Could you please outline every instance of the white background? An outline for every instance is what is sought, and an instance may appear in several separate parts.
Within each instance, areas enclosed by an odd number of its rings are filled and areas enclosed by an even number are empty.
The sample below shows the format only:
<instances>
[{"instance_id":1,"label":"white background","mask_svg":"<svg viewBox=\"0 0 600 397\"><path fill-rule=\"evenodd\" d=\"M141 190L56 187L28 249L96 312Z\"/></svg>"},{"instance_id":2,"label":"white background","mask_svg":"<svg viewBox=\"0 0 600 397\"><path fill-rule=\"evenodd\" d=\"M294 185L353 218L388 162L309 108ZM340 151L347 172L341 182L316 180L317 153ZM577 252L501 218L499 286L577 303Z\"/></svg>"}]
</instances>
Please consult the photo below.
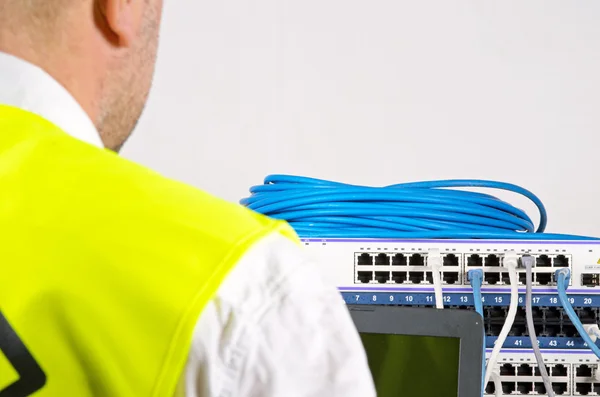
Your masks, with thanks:
<instances>
[{"instance_id":1,"label":"white background","mask_svg":"<svg viewBox=\"0 0 600 397\"><path fill-rule=\"evenodd\" d=\"M519 184L539 194L549 210L549 231L600 235L600 209L598 175L600 162L600 1L501 1L327 0L257 0L249 1L167 0L156 79L151 99L134 137L126 146L122 154L166 174L233 201L245 195L249 186L260 182L269 173L292 173L362 184L378 185L429 179L460 178L495 179ZM534 208L510 196L502 196L532 212Z\"/></svg>"}]
</instances>

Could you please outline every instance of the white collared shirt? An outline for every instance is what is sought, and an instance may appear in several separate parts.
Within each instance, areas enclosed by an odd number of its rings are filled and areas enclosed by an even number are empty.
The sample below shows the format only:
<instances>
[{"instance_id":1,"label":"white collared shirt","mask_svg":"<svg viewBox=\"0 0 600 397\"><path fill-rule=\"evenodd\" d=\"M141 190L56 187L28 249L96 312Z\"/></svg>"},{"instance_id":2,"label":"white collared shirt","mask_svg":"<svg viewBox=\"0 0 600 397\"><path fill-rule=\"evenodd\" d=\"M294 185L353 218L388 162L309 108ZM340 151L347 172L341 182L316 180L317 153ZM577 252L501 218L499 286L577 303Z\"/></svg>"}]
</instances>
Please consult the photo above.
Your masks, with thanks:
<instances>
[{"instance_id":1,"label":"white collared shirt","mask_svg":"<svg viewBox=\"0 0 600 397\"><path fill-rule=\"evenodd\" d=\"M196 325L186 367L182 376L186 397L374 397L375 393L364 351L349 314L337 290L318 278L318 268L302 249L281 236L271 235L259 242L244 255L234 270L228 275L215 296L202 313ZM48 120L73 137L102 148L102 142L92 121L68 91L42 70L17 58L0 53L0 103L25 109Z\"/></svg>"}]
</instances>

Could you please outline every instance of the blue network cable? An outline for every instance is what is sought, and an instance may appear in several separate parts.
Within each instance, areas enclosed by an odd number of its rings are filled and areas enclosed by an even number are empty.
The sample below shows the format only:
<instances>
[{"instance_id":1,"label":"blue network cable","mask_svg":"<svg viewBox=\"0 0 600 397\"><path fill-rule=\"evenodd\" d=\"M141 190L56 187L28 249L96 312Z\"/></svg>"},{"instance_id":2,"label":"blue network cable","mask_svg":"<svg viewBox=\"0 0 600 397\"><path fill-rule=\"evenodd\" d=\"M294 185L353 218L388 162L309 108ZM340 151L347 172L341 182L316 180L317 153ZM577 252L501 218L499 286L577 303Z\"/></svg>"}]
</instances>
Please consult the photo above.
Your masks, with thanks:
<instances>
[{"instance_id":1,"label":"blue network cable","mask_svg":"<svg viewBox=\"0 0 600 397\"><path fill-rule=\"evenodd\" d=\"M265 178L264 184L252 187L250 197L241 200L242 204L258 212L277 219L286 220L301 237L336 238L455 239L510 239L555 240L593 239L590 237L543 233L547 223L546 209L540 199L528 190L508 183L480 180L449 180L396 184L384 187L371 187L351 185L305 177L285 175L271 175ZM460 190L466 188L480 188L504 190L519 194L529 199L538 207L540 222L536 230L532 220L525 212L489 194Z\"/></svg>"},{"instance_id":2,"label":"blue network cable","mask_svg":"<svg viewBox=\"0 0 600 397\"><path fill-rule=\"evenodd\" d=\"M483 273L482 269L473 269L467 273L470 284L473 290L474 302L475 309L478 314L484 319L482 296L481 290L483 281ZM485 358L486 348L485 333L484 331L483 344L482 373L482 394L484 393L485 387L484 381L486 366L486 356Z\"/></svg>"},{"instance_id":3,"label":"blue network cable","mask_svg":"<svg viewBox=\"0 0 600 397\"><path fill-rule=\"evenodd\" d=\"M566 292L569 284L570 276L570 270L567 268L563 268L555 271L555 277L557 281L558 297L563 307L569 318L585 342L598 358L600 358L600 349L592 340L584 328L584 327L574 310L568 299Z\"/></svg>"}]
</instances>

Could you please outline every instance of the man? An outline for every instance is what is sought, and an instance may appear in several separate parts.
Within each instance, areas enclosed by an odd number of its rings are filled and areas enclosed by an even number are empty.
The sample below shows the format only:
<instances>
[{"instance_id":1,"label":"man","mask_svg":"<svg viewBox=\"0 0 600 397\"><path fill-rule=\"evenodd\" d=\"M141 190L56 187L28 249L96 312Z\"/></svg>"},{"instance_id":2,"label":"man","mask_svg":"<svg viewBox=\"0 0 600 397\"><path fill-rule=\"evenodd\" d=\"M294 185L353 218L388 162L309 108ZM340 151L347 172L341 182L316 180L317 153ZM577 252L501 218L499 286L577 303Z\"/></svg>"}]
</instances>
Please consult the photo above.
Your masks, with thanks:
<instances>
[{"instance_id":1,"label":"man","mask_svg":"<svg viewBox=\"0 0 600 397\"><path fill-rule=\"evenodd\" d=\"M0 397L48 396L75 397L191 396L237 397L254 396L369 397L375 394L361 342L337 291L315 276L320 272L301 249L289 227L150 172L115 155L138 121L150 87L156 54L162 0L0 0L0 327Z\"/></svg>"}]
</instances>

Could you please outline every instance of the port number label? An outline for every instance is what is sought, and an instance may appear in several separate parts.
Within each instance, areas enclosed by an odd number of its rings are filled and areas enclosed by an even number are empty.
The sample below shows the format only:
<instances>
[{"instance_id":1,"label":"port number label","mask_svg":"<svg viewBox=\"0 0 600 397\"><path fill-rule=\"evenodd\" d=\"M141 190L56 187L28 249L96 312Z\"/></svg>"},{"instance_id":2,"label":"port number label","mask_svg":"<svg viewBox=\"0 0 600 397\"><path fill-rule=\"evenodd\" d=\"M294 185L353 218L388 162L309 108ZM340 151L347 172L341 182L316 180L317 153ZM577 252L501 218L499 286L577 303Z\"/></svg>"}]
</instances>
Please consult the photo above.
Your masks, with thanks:
<instances>
[{"instance_id":1,"label":"port number label","mask_svg":"<svg viewBox=\"0 0 600 397\"><path fill-rule=\"evenodd\" d=\"M407 302L413 302L414 298L415 297L408 295L410 296L406 296L406 298L405 298Z\"/></svg>"},{"instance_id":2,"label":"port number label","mask_svg":"<svg viewBox=\"0 0 600 397\"><path fill-rule=\"evenodd\" d=\"M426 302L430 302L429 303L433 302L433 297L429 295L430 296L426 296Z\"/></svg>"},{"instance_id":3,"label":"port number label","mask_svg":"<svg viewBox=\"0 0 600 397\"><path fill-rule=\"evenodd\" d=\"M502 296L499 296L495 297L495 302L497 303L501 303L503 302L503 298Z\"/></svg>"},{"instance_id":4,"label":"port number label","mask_svg":"<svg viewBox=\"0 0 600 397\"><path fill-rule=\"evenodd\" d=\"M555 347L559 345L558 344L556 340L552 340L549 342L549 346Z\"/></svg>"},{"instance_id":5,"label":"port number label","mask_svg":"<svg viewBox=\"0 0 600 397\"><path fill-rule=\"evenodd\" d=\"M555 297L551 297L549 298L550 302L550 303L554 304L558 303L558 299Z\"/></svg>"},{"instance_id":6,"label":"port number label","mask_svg":"<svg viewBox=\"0 0 600 397\"><path fill-rule=\"evenodd\" d=\"M467 303L469 301L468 296L462 296L461 295L460 300L462 303Z\"/></svg>"},{"instance_id":7,"label":"port number label","mask_svg":"<svg viewBox=\"0 0 600 397\"><path fill-rule=\"evenodd\" d=\"M568 347L573 347L574 345L574 341L567 341L566 344Z\"/></svg>"},{"instance_id":8,"label":"port number label","mask_svg":"<svg viewBox=\"0 0 600 397\"><path fill-rule=\"evenodd\" d=\"M377 301L377 296L375 295L372 296L372 301L375 302Z\"/></svg>"},{"instance_id":9,"label":"port number label","mask_svg":"<svg viewBox=\"0 0 600 397\"><path fill-rule=\"evenodd\" d=\"M569 298L569 302L572 304L576 303L575 302L575 299L573 298Z\"/></svg>"},{"instance_id":10,"label":"port number label","mask_svg":"<svg viewBox=\"0 0 600 397\"><path fill-rule=\"evenodd\" d=\"M540 297L533 297L532 300L533 303L539 303L540 301Z\"/></svg>"},{"instance_id":11,"label":"port number label","mask_svg":"<svg viewBox=\"0 0 600 397\"><path fill-rule=\"evenodd\" d=\"M592 305L592 298L584 298L584 304L590 305L591 303Z\"/></svg>"},{"instance_id":12,"label":"port number label","mask_svg":"<svg viewBox=\"0 0 600 397\"><path fill-rule=\"evenodd\" d=\"M391 302L395 301L394 300L394 296L392 295L390 295L389 300Z\"/></svg>"},{"instance_id":13,"label":"port number label","mask_svg":"<svg viewBox=\"0 0 600 397\"><path fill-rule=\"evenodd\" d=\"M516 341L515 339L514 345L517 346L522 346L523 342L521 339L517 339Z\"/></svg>"},{"instance_id":14,"label":"port number label","mask_svg":"<svg viewBox=\"0 0 600 397\"><path fill-rule=\"evenodd\" d=\"M524 300L522 296L519 296L518 302L521 303L523 303Z\"/></svg>"},{"instance_id":15,"label":"port number label","mask_svg":"<svg viewBox=\"0 0 600 397\"><path fill-rule=\"evenodd\" d=\"M355 295L356 301L357 303L359 301L360 297L360 295Z\"/></svg>"},{"instance_id":16,"label":"port number label","mask_svg":"<svg viewBox=\"0 0 600 397\"><path fill-rule=\"evenodd\" d=\"M445 296L444 295L443 300L446 303L450 303L451 301L451 297L449 296Z\"/></svg>"}]
</instances>

